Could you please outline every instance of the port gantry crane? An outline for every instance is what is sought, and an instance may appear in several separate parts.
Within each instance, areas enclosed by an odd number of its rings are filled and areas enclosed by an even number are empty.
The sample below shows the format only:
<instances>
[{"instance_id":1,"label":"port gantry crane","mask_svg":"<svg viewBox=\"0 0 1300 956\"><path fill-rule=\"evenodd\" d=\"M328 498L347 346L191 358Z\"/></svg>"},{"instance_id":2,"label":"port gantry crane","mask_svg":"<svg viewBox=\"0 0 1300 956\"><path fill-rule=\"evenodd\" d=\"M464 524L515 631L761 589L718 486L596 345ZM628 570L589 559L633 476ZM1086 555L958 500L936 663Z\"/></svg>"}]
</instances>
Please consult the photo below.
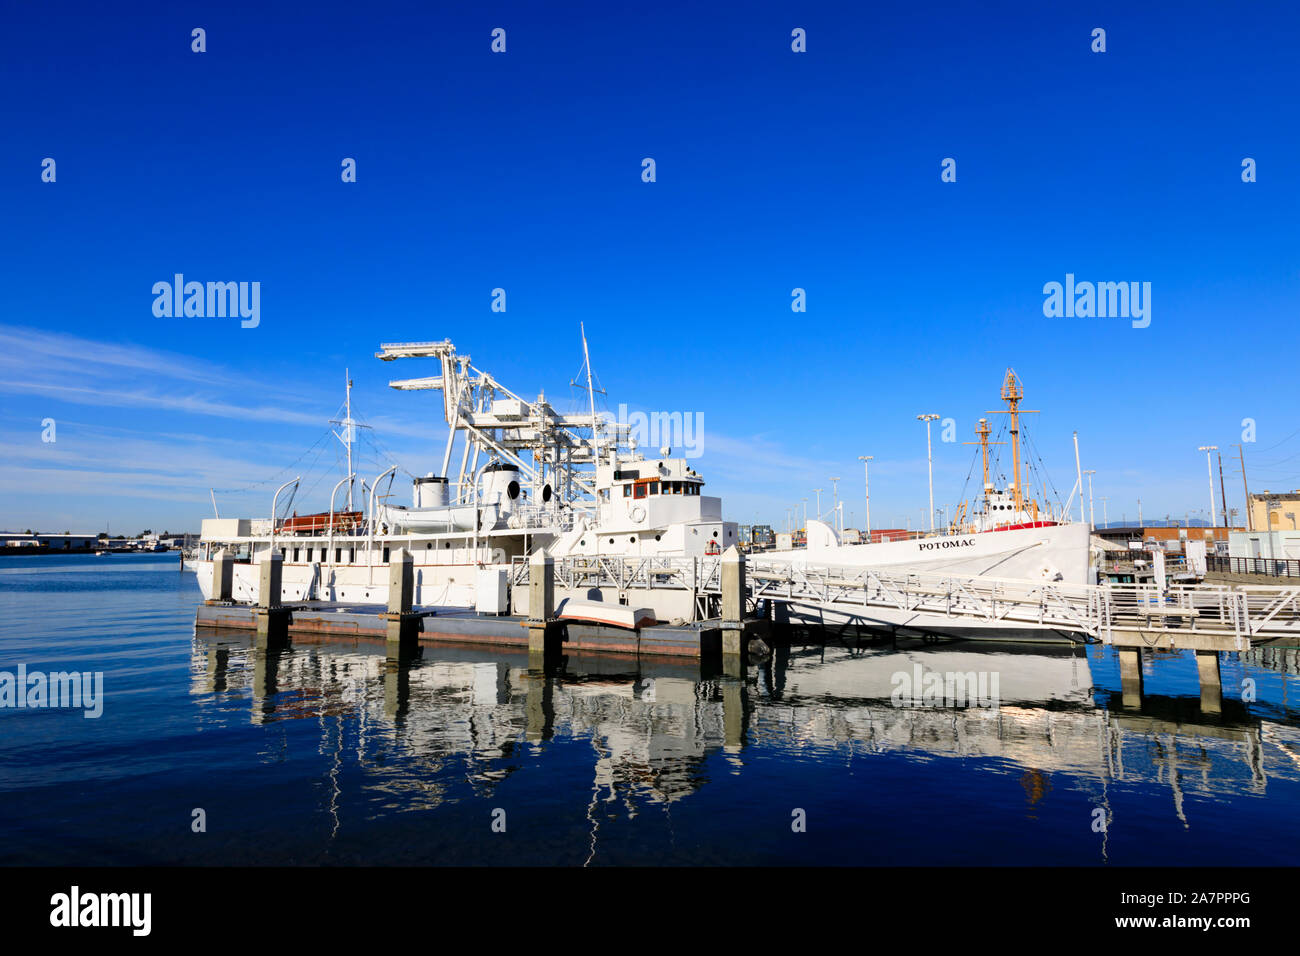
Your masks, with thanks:
<instances>
[{"instance_id":1,"label":"port gantry crane","mask_svg":"<svg viewBox=\"0 0 1300 956\"><path fill-rule=\"evenodd\" d=\"M494 376L474 366L469 355L458 354L453 343L448 339L438 342L384 343L375 356L384 362L408 358L435 358L441 363L440 375L389 381L390 387L402 391L441 390L444 415L449 431L442 463L442 477L450 478L449 468L458 433L464 432L465 438L455 489L456 501L467 504L474 496L474 480L482 453L518 467L522 484L531 485L533 502L548 503L552 496L573 507L591 507L595 500L595 466L604 447L615 452L625 427L596 414L592 400L588 414L562 414L556 411L541 392L535 400L527 400L498 381Z\"/></svg>"}]
</instances>

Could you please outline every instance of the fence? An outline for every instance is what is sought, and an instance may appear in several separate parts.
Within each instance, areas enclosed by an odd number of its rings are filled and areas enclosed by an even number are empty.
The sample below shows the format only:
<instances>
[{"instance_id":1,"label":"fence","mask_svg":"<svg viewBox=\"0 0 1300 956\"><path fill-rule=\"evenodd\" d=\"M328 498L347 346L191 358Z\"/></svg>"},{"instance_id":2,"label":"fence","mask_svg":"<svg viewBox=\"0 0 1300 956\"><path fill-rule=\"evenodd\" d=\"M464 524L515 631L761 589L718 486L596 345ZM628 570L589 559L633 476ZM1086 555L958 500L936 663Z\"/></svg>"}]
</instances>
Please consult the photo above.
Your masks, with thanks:
<instances>
[{"instance_id":1,"label":"fence","mask_svg":"<svg viewBox=\"0 0 1300 956\"><path fill-rule=\"evenodd\" d=\"M1300 559L1227 557L1223 556L1207 556L1207 570L1235 574L1250 574L1274 577L1291 578L1300 578Z\"/></svg>"}]
</instances>

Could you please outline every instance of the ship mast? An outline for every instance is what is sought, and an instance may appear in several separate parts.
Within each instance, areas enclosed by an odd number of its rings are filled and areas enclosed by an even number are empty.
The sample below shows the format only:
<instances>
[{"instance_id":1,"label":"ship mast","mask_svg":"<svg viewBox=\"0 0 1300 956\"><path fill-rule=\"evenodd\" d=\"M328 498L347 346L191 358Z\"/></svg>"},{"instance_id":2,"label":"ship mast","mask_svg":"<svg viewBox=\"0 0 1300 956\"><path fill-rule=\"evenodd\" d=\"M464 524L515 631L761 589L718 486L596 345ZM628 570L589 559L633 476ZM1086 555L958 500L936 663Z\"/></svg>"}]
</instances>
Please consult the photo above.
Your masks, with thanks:
<instances>
[{"instance_id":1,"label":"ship mast","mask_svg":"<svg viewBox=\"0 0 1300 956\"><path fill-rule=\"evenodd\" d=\"M353 446L355 435L355 427L359 424L352 419L350 396L353 383L350 377L350 371L345 368L346 395L345 400L345 418L341 420L331 420L330 424L337 424L343 426L342 434L334 432L335 437L345 446L347 458L347 465L348 487L346 509L348 513L353 511Z\"/></svg>"},{"instance_id":2,"label":"ship mast","mask_svg":"<svg viewBox=\"0 0 1300 956\"><path fill-rule=\"evenodd\" d=\"M1024 395L1023 386L1012 369L1008 367L1001 391L1001 397L1008 405L1007 409L991 411L988 414L1009 414L1013 464L1014 507L1017 515L1023 510L1024 504L1020 476L1019 433L1019 415L1037 413L1039 410L1026 410L1019 407Z\"/></svg>"},{"instance_id":3,"label":"ship mast","mask_svg":"<svg viewBox=\"0 0 1300 956\"><path fill-rule=\"evenodd\" d=\"M1001 442L988 442L991 431L987 419L981 417L974 431L979 441L962 443L967 445L977 444L981 447L983 484L982 490L983 512L987 517L989 509L989 493L990 489L989 474L989 446L1005 444Z\"/></svg>"},{"instance_id":4,"label":"ship mast","mask_svg":"<svg viewBox=\"0 0 1300 956\"><path fill-rule=\"evenodd\" d=\"M595 413L593 380L587 340L585 334L585 323L579 322L583 345L589 403L592 425L593 449L593 456L598 459L600 454L598 436L598 426Z\"/></svg>"}]
</instances>

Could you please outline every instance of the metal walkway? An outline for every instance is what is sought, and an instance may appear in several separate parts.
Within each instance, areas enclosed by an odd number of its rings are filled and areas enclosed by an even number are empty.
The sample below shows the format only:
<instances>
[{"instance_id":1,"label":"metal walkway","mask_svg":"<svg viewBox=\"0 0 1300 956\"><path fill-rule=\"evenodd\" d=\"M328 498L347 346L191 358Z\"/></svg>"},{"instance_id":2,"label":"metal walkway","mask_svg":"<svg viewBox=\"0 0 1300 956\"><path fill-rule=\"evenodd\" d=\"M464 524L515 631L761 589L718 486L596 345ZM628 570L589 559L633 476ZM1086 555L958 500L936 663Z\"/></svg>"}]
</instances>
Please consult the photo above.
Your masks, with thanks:
<instances>
[{"instance_id":1,"label":"metal walkway","mask_svg":"<svg viewBox=\"0 0 1300 956\"><path fill-rule=\"evenodd\" d=\"M1280 587L1245 585L1174 585L1162 592L1153 585L1081 585L798 563L751 555L745 561L746 603L752 610L761 602L783 603L866 619L874 613L1008 629L1058 630L1105 642L1134 636L1186 638L1193 636L1231 643L1235 649L1246 649L1250 643L1300 637L1300 586ZM598 588L624 596L628 591L690 590L699 619L715 616L722 589L722 557L673 558L653 557L585 556L556 558L554 562L555 587L572 590ZM512 581L517 585L527 585L527 560L517 558Z\"/></svg>"}]
</instances>

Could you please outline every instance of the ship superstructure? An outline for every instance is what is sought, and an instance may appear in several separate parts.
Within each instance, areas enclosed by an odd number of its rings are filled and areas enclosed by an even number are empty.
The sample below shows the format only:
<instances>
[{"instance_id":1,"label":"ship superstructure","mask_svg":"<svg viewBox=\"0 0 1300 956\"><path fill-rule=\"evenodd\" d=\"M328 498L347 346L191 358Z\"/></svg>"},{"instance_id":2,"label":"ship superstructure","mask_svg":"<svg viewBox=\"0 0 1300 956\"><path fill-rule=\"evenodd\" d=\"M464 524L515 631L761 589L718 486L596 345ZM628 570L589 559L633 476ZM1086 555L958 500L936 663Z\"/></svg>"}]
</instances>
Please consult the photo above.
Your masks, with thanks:
<instances>
[{"instance_id":1,"label":"ship superstructure","mask_svg":"<svg viewBox=\"0 0 1300 956\"><path fill-rule=\"evenodd\" d=\"M399 467L394 465L368 481L351 471L334 486L328 510L309 515L282 515L281 501L292 501L300 479L286 483L274 494L270 518L206 518L194 567L205 598L211 597L213 555L223 547L237 554L233 599L248 600L256 590L256 561L275 549L282 555L283 601L381 602L386 599L388 559L400 547L414 558L416 604L468 607L476 603L479 569L509 570L515 561L543 548L555 556L590 555L690 557L717 554L738 542L738 525L722 520L721 498L703 495L704 478L684 459L663 448L652 458L639 451L629 428L596 411L585 333L583 339L588 408L580 413L560 413L542 393L529 400L459 353L451 341L383 344L375 356L384 361L421 358L436 360L440 374L389 382L395 390L441 390L448 435L439 471L411 477L411 504L398 504L393 489ZM349 469L354 428L349 381L347 411L339 438L348 448ZM338 511L335 504L346 485L346 495Z\"/></svg>"}]
</instances>

